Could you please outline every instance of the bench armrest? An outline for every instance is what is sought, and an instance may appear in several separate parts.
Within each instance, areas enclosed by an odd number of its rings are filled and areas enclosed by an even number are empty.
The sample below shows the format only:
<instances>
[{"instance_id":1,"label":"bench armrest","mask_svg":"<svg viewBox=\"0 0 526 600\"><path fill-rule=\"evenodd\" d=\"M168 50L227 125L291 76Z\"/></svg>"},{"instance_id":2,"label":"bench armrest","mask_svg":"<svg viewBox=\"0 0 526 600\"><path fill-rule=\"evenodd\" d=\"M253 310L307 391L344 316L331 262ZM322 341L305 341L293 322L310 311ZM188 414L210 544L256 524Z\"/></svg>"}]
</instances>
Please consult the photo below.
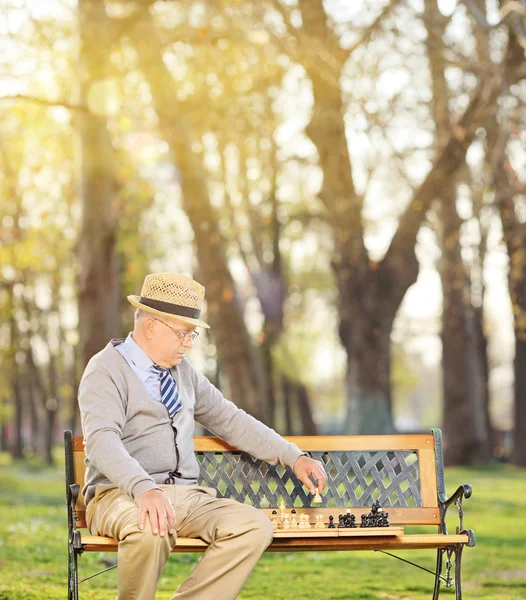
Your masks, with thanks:
<instances>
[{"instance_id":1,"label":"bench armrest","mask_svg":"<svg viewBox=\"0 0 526 600\"><path fill-rule=\"evenodd\" d=\"M76 550L82 551L81 535L76 526L77 517L76 514L76 504L80 491L80 484L70 484L67 488L68 527L69 531L68 534L69 540L69 544L73 546Z\"/></svg>"},{"instance_id":2,"label":"bench armrest","mask_svg":"<svg viewBox=\"0 0 526 600\"><path fill-rule=\"evenodd\" d=\"M462 498L467 498L471 497L472 493L472 489L471 485L467 484L462 484L453 494L453 495L448 498L441 499L442 502L446 509L453 503L458 500L462 503Z\"/></svg>"},{"instance_id":3,"label":"bench armrest","mask_svg":"<svg viewBox=\"0 0 526 600\"><path fill-rule=\"evenodd\" d=\"M448 534L448 531L446 523L446 515L448 508L452 505L456 505L459 518L459 526L456 527L456 533L466 533L469 537L470 540L468 546L475 546L475 537L473 531L469 529L465 529L464 525L463 500L471 497L472 493L472 487L468 484L463 484L448 498L442 495L441 495L439 503L441 520L440 528L439 529L441 533Z\"/></svg>"}]
</instances>

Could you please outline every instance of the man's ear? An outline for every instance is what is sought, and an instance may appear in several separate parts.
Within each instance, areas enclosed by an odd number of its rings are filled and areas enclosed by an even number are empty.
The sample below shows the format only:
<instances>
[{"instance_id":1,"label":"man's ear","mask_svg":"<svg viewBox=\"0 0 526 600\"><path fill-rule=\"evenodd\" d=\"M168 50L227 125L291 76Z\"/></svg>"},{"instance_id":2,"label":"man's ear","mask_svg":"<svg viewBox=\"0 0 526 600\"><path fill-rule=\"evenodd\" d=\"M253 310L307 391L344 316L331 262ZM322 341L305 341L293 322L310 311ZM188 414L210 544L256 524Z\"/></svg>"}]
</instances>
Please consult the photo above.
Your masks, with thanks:
<instances>
[{"instance_id":1,"label":"man's ear","mask_svg":"<svg viewBox=\"0 0 526 600\"><path fill-rule=\"evenodd\" d=\"M144 319L143 326L143 332L146 338L148 339L152 339L153 335L153 329L155 324L155 320L151 317L146 317L146 319Z\"/></svg>"}]
</instances>

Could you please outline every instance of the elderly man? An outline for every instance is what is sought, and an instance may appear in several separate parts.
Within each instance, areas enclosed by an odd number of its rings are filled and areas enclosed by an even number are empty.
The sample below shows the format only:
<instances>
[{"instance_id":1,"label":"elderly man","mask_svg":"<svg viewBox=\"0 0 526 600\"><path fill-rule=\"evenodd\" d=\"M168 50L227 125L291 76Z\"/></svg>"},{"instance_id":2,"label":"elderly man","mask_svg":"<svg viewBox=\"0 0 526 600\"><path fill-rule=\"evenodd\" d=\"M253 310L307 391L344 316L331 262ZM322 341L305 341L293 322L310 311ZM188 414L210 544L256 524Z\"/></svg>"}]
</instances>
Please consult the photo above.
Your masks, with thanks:
<instances>
[{"instance_id":1,"label":"elderly man","mask_svg":"<svg viewBox=\"0 0 526 600\"><path fill-rule=\"evenodd\" d=\"M313 475L321 492L327 481L322 464L306 456L298 448L224 398L219 390L191 366L185 354L198 334L196 328L209 326L199 318L204 298L204 287L190 278L179 274L161 273L146 276L140 296L128 296L136 310L134 329L125 340L113 340L89 362L80 384L79 399L87 459L86 484L83 491L87 506L86 517L91 534L111 536L118 540L118 596L120 600L154 600L157 583L177 536L201 538L210 544L202 559L174 594L173 599L211 600L236 598L249 574L272 539L273 529L269 518L253 507L228 499L216 498L215 490L197 485L199 466L194 454L193 433L196 421L234 446L270 463L292 467L297 477L314 493Z\"/></svg>"}]
</instances>

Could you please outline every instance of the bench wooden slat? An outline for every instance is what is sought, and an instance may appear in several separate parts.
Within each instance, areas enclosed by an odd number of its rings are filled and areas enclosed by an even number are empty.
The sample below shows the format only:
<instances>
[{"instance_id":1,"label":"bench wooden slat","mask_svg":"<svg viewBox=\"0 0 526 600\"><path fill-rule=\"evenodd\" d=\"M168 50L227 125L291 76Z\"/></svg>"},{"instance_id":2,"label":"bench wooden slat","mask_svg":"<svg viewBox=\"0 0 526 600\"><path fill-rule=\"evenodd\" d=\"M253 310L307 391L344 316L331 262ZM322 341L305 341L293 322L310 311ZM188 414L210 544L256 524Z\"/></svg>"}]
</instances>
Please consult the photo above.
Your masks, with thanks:
<instances>
[{"instance_id":1,"label":"bench wooden slat","mask_svg":"<svg viewBox=\"0 0 526 600\"><path fill-rule=\"evenodd\" d=\"M389 514L389 520L392 525L440 525L440 520L439 511L435 508L390 508L386 510ZM305 508L297 509L301 512L309 514L310 519L313 523L316 514L323 514L325 524L329 523L329 516L333 515L337 524L338 520L338 514L345 512L346 509L339 507L333 507L331 508ZM85 510L78 510L76 526L80 529L87 527L85 519ZM349 507L352 512L356 515L359 523L359 517L365 510L360 507L355 508ZM270 517L273 509L259 509Z\"/></svg>"},{"instance_id":2,"label":"bench wooden slat","mask_svg":"<svg viewBox=\"0 0 526 600\"><path fill-rule=\"evenodd\" d=\"M454 544L467 544L468 536L464 534L445 535L441 534L411 534L398 537L330 537L330 546L332 550L363 550L386 549L429 549L450 546ZM327 545L322 541L326 538L305 537L307 538L276 538L267 551L290 551L327 550ZM113 552L117 551L117 542L111 538L96 536L82 535L82 542L85 546L85 551ZM176 545L171 552L200 552L205 550L209 545L200 539L186 538L177 538Z\"/></svg>"},{"instance_id":3,"label":"bench wooden slat","mask_svg":"<svg viewBox=\"0 0 526 600\"><path fill-rule=\"evenodd\" d=\"M409 450L434 449L434 439L432 434L412 434L406 435L402 435L360 436L285 436L283 438L295 444L303 450L307 451L338 450ZM206 451L233 451L238 450L219 438L208 436L194 436L195 452ZM73 441L73 451L84 451L83 436L74 436Z\"/></svg>"},{"instance_id":4,"label":"bench wooden slat","mask_svg":"<svg viewBox=\"0 0 526 600\"><path fill-rule=\"evenodd\" d=\"M437 507L437 488L436 465L434 448L427 448L419 450L419 464L421 491L422 503L423 507Z\"/></svg>"}]
</instances>

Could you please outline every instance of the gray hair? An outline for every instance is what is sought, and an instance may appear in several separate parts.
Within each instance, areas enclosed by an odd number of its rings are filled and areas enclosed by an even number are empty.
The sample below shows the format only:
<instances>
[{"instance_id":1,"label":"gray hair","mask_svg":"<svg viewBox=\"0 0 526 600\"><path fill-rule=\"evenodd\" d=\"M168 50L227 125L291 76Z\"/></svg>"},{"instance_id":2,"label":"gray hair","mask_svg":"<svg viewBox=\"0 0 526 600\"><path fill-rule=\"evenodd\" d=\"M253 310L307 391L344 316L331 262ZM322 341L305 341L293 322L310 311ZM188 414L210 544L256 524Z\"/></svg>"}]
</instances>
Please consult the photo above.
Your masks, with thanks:
<instances>
[{"instance_id":1,"label":"gray hair","mask_svg":"<svg viewBox=\"0 0 526 600\"><path fill-rule=\"evenodd\" d=\"M149 313L140 308L136 308L134 315L134 322L136 326L141 320L142 320L149 316Z\"/></svg>"}]
</instances>

